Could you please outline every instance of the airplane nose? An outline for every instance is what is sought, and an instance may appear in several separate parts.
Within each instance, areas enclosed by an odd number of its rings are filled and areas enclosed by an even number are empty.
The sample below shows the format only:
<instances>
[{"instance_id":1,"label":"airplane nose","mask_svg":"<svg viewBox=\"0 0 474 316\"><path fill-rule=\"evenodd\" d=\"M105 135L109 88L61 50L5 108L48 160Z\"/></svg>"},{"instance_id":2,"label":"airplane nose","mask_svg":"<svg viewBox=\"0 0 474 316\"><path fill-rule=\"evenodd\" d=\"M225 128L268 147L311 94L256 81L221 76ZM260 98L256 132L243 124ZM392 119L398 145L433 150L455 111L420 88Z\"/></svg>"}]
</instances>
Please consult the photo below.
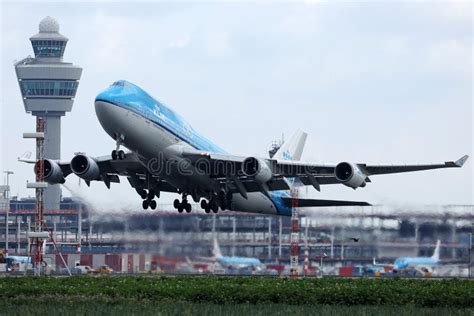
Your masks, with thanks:
<instances>
[{"instance_id":1,"label":"airplane nose","mask_svg":"<svg viewBox=\"0 0 474 316\"><path fill-rule=\"evenodd\" d=\"M110 103L114 103L114 101L116 98L116 94L109 90L111 90L112 89L108 88L97 95L95 101L96 106L104 102Z\"/></svg>"},{"instance_id":2,"label":"airplane nose","mask_svg":"<svg viewBox=\"0 0 474 316\"><path fill-rule=\"evenodd\" d=\"M104 102L115 104L117 104L120 98L124 95L125 91L124 92L125 83L122 81L116 81L110 86L106 89L97 95L95 100L96 106L97 106Z\"/></svg>"}]
</instances>

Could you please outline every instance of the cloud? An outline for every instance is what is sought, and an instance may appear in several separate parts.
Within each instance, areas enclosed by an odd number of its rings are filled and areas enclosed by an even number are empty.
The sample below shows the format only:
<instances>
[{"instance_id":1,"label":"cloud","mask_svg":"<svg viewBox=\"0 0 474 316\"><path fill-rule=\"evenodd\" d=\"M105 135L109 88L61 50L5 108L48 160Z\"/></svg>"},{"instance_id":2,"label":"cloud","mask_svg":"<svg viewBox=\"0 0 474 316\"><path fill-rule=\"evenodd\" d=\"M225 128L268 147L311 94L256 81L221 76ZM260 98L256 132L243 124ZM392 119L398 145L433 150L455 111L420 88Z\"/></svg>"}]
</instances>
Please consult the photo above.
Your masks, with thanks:
<instances>
[{"instance_id":1,"label":"cloud","mask_svg":"<svg viewBox=\"0 0 474 316\"><path fill-rule=\"evenodd\" d=\"M282 133L289 134L300 126L309 133L305 154L307 158L321 162L357 161L377 163L443 161L472 151L472 64L471 60L472 18L471 6L442 3L327 3L312 5L296 3L204 3L193 5L185 3L75 3L66 5L56 3L18 4L12 2L3 4L0 88L2 159L1 168L14 168L13 191L26 196L25 182L32 179L31 167L16 164L15 157L33 148L31 143L21 139L21 133L34 127L34 119L24 111L12 61L33 53L28 38L36 33L38 23L46 14L56 17L61 25L61 32L70 39L64 59L84 68L73 110L62 119L62 158L68 161L76 151L84 151L91 155L107 155L114 147L114 142L102 129L95 116L93 100L99 91L118 79L127 79L139 85L179 113L204 135L234 154L266 156L267 144ZM467 203L472 200L472 177L464 169L380 177L364 189L355 191L337 186L326 186L318 198L344 198L357 200L432 203ZM133 203L139 209L140 199L125 179L109 191L102 184L94 183L92 188L80 187L93 200L111 201L111 205ZM73 176L68 182L78 182ZM465 168L473 167L470 161Z\"/></svg>"},{"instance_id":2,"label":"cloud","mask_svg":"<svg viewBox=\"0 0 474 316\"><path fill-rule=\"evenodd\" d=\"M187 47L190 43L191 40L190 37L186 37L182 38L176 39L169 43L168 47L173 48L182 48Z\"/></svg>"}]
</instances>

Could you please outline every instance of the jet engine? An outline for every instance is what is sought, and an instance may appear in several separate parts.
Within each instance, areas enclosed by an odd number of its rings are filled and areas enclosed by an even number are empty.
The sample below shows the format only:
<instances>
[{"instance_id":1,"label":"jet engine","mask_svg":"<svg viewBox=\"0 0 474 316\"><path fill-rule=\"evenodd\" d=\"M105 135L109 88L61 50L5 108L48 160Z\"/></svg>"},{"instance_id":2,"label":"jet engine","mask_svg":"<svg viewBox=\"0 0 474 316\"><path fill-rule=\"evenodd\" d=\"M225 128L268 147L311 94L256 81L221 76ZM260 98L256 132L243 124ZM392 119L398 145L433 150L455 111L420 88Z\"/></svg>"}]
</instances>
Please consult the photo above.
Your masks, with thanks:
<instances>
[{"instance_id":1,"label":"jet engine","mask_svg":"<svg viewBox=\"0 0 474 316\"><path fill-rule=\"evenodd\" d=\"M256 181L261 183L265 183L272 179L273 174L270 168L267 163L263 160L258 158L253 157L249 157L244 160L242 164L242 172L247 176L254 177Z\"/></svg>"},{"instance_id":2,"label":"jet engine","mask_svg":"<svg viewBox=\"0 0 474 316\"><path fill-rule=\"evenodd\" d=\"M89 181L98 179L100 175L100 171L99 167L97 163L94 159L84 155L79 154L74 157L71 161L71 170L79 177L85 180Z\"/></svg>"},{"instance_id":3,"label":"jet engine","mask_svg":"<svg viewBox=\"0 0 474 316\"><path fill-rule=\"evenodd\" d=\"M47 183L52 184L64 183L65 181L64 175L58 163L53 160L47 159L46 158L43 162L43 169L44 179ZM36 173L38 166L38 161L35 165L35 173Z\"/></svg>"},{"instance_id":4,"label":"jet engine","mask_svg":"<svg viewBox=\"0 0 474 316\"><path fill-rule=\"evenodd\" d=\"M341 162L336 166L335 171L335 175L336 179L345 185L354 189L361 187L366 187L366 180L367 176L363 173L357 165L351 163L345 162Z\"/></svg>"}]
</instances>

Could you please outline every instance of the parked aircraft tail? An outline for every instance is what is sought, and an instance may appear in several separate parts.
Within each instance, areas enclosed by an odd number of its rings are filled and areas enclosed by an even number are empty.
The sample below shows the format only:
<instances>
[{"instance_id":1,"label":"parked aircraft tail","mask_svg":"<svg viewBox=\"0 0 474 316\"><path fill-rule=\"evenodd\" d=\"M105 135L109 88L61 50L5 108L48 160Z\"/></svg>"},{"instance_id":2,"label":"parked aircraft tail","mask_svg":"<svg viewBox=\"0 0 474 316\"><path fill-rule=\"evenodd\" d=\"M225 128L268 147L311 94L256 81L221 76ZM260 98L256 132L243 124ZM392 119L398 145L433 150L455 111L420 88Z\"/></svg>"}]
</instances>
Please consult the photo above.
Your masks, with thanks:
<instances>
[{"instance_id":1,"label":"parked aircraft tail","mask_svg":"<svg viewBox=\"0 0 474 316\"><path fill-rule=\"evenodd\" d=\"M219 246L217 240L217 238L214 238L213 247L213 254L214 258L218 258L222 257L222 254Z\"/></svg>"},{"instance_id":2,"label":"parked aircraft tail","mask_svg":"<svg viewBox=\"0 0 474 316\"><path fill-rule=\"evenodd\" d=\"M439 260L440 252L440 240L437 240L437 243L433 254L431 258L437 261Z\"/></svg>"},{"instance_id":3,"label":"parked aircraft tail","mask_svg":"<svg viewBox=\"0 0 474 316\"><path fill-rule=\"evenodd\" d=\"M19 162L30 163L34 164L36 161L35 159L31 159L32 153L31 151L27 151L24 153L19 157L17 159Z\"/></svg>"}]
</instances>

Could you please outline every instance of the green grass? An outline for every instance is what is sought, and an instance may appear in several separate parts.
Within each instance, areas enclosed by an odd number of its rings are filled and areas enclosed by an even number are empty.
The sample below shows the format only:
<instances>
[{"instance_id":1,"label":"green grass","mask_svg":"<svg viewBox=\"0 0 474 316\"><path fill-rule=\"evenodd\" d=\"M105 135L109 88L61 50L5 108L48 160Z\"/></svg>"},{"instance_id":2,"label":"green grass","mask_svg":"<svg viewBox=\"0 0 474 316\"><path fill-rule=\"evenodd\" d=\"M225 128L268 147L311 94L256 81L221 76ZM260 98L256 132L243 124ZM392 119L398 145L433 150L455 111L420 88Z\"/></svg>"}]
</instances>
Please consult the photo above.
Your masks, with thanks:
<instances>
[{"instance_id":1,"label":"green grass","mask_svg":"<svg viewBox=\"0 0 474 316\"><path fill-rule=\"evenodd\" d=\"M161 303L157 304L151 303L140 304L136 303L125 303L109 304L90 301L81 303L65 303L59 302L47 304L35 304L29 303L18 305L5 304L0 311L0 315L4 314L11 315L132 315L224 315L228 316L237 315L270 315L274 316L281 315L340 315L355 316L382 315L386 316L413 315L417 316L432 315L454 315L465 316L472 315L473 310L446 308L424 308L409 306L398 307L388 306L350 306L326 305L316 306L306 305L300 306L276 304L236 304L228 305L181 303Z\"/></svg>"},{"instance_id":2,"label":"green grass","mask_svg":"<svg viewBox=\"0 0 474 316\"><path fill-rule=\"evenodd\" d=\"M194 277L190 276L176 277L135 277L129 276L97 277L79 276L75 277L10 277L0 278L0 303L19 305L37 302L44 304L53 304L57 302L64 304L83 304L94 303L114 306L140 304L138 307L153 304L172 304L182 303L205 304L202 306L238 305L249 309L253 305L270 305L281 304L290 308L302 308L326 305L353 306L383 306L390 307L404 305L411 308L418 307L470 309L471 313L474 306L474 282L466 280L417 280L395 279L297 279L258 277Z\"/></svg>"}]
</instances>

